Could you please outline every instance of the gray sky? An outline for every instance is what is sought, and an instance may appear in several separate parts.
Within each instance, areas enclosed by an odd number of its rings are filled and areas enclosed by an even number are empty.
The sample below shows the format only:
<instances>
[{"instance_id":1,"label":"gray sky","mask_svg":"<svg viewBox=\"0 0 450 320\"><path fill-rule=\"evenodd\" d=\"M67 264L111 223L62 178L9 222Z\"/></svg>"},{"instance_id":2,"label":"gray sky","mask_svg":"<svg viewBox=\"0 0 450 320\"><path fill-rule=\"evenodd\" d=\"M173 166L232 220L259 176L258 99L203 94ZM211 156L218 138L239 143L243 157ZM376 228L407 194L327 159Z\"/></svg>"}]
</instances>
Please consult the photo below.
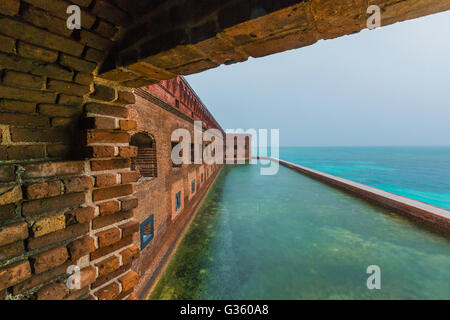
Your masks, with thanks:
<instances>
[{"instance_id":1,"label":"gray sky","mask_svg":"<svg viewBox=\"0 0 450 320\"><path fill-rule=\"evenodd\" d=\"M257 59L250 58L247 62L224 66L187 77L188 81L224 129L229 128L280 128L280 145L285 146L333 146L450 145L450 12L442 13L373 30L365 30L357 34L332 40L320 41L314 45Z\"/></svg>"}]
</instances>

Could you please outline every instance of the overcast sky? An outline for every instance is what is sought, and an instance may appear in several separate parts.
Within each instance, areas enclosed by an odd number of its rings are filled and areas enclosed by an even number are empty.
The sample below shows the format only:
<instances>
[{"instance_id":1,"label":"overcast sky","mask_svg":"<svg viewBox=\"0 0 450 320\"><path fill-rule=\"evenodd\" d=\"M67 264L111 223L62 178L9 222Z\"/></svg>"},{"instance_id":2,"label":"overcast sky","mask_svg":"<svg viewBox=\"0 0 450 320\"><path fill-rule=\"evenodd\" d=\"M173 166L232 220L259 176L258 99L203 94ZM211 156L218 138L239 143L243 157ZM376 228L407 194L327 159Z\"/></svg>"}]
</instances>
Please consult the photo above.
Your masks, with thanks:
<instances>
[{"instance_id":1,"label":"overcast sky","mask_svg":"<svg viewBox=\"0 0 450 320\"><path fill-rule=\"evenodd\" d=\"M311 46L256 59L251 58L246 62L209 70L186 78L224 129L229 128L280 128L280 145L285 146L377 146L400 145L450 145L450 12L442 13L373 30L365 30L357 34L332 40L321 41Z\"/></svg>"}]
</instances>

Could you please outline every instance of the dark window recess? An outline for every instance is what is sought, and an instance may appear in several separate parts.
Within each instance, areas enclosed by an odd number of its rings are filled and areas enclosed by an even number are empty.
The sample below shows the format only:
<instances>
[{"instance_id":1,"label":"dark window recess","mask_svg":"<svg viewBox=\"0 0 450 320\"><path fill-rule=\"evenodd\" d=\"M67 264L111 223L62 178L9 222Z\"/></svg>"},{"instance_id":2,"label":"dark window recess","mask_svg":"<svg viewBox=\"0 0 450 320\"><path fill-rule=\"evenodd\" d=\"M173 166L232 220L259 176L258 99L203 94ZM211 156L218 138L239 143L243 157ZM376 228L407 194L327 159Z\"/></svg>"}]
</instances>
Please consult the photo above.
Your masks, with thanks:
<instances>
[{"instance_id":1,"label":"dark window recess","mask_svg":"<svg viewBox=\"0 0 450 320\"><path fill-rule=\"evenodd\" d=\"M191 164L194 164L195 162L195 144L191 144Z\"/></svg>"},{"instance_id":2,"label":"dark window recess","mask_svg":"<svg viewBox=\"0 0 450 320\"><path fill-rule=\"evenodd\" d=\"M145 248L148 244L154 237L154 216L152 213L152 215L143 222L142 222L140 226L141 240L141 250Z\"/></svg>"},{"instance_id":3,"label":"dark window recess","mask_svg":"<svg viewBox=\"0 0 450 320\"><path fill-rule=\"evenodd\" d=\"M179 191L176 195L176 211L178 211L180 209L181 205L181 191Z\"/></svg>"},{"instance_id":4,"label":"dark window recess","mask_svg":"<svg viewBox=\"0 0 450 320\"><path fill-rule=\"evenodd\" d=\"M131 159L131 169L139 172L141 176L146 177L157 177L157 162L156 147L156 143L154 139L151 135L144 133L137 133L131 137L130 145L138 147L138 152L137 157Z\"/></svg>"},{"instance_id":5,"label":"dark window recess","mask_svg":"<svg viewBox=\"0 0 450 320\"><path fill-rule=\"evenodd\" d=\"M191 192L192 194L195 193L195 180L192 180L191 185Z\"/></svg>"},{"instance_id":6,"label":"dark window recess","mask_svg":"<svg viewBox=\"0 0 450 320\"><path fill-rule=\"evenodd\" d=\"M207 167L206 177L210 176L209 175L209 169Z\"/></svg>"},{"instance_id":7,"label":"dark window recess","mask_svg":"<svg viewBox=\"0 0 450 320\"><path fill-rule=\"evenodd\" d=\"M175 103L176 108L179 108L179 100L177 99L176 98Z\"/></svg>"},{"instance_id":8,"label":"dark window recess","mask_svg":"<svg viewBox=\"0 0 450 320\"><path fill-rule=\"evenodd\" d=\"M201 183L203 183L203 173L201 173Z\"/></svg>"}]
</instances>

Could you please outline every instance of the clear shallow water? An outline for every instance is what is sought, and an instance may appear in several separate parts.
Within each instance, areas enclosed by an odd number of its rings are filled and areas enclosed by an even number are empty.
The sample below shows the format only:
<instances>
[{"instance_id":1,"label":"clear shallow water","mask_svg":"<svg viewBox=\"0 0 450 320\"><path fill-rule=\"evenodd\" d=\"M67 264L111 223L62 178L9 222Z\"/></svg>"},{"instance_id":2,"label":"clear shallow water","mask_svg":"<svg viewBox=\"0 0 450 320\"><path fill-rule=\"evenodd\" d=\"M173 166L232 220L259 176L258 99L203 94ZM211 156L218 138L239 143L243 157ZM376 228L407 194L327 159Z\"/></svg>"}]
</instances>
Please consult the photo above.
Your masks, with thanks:
<instances>
[{"instance_id":1,"label":"clear shallow water","mask_svg":"<svg viewBox=\"0 0 450 320\"><path fill-rule=\"evenodd\" d=\"M242 165L224 168L154 290L149 299L432 299L450 299L450 243L449 239L405 218L374 206L284 167L274 176L261 176L257 165ZM378 265L381 269L381 290L368 290L366 286L366 268L370 265Z\"/></svg>"},{"instance_id":2,"label":"clear shallow water","mask_svg":"<svg viewBox=\"0 0 450 320\"><path fill-rule=\"evenodd\" d=\"M310 148L298 147L281 147L280 152L280 158L287 161L302 165L381 189L447 209L450 209L450 147L314 147Z\"/></svg>"}]
</instances>

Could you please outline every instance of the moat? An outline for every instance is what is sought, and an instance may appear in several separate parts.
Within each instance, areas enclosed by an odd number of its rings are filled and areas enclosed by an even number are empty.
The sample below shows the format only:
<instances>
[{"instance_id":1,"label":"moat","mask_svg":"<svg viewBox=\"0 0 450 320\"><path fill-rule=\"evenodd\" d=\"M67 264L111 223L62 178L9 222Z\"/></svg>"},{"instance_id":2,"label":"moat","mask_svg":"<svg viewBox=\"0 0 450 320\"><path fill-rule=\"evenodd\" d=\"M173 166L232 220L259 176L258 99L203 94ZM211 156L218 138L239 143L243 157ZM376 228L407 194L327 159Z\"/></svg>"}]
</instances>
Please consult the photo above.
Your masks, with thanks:
<instances>
[{"instance_id":1,"label":"moat","mask_svg":"<svg viewBox=\"0 0 450 320\"><path fill-rule=\"evenodd\" d=\"M378 207L283 167L275 176L261 176L258 165L242 165L238 166L225 166L149 298L154 299L450 299L450 242L447 237L399 215ZM369 290L365 284L369 275L365 271L370 264L381 267L381 290Z\"/></svg>"}]
</instances>

